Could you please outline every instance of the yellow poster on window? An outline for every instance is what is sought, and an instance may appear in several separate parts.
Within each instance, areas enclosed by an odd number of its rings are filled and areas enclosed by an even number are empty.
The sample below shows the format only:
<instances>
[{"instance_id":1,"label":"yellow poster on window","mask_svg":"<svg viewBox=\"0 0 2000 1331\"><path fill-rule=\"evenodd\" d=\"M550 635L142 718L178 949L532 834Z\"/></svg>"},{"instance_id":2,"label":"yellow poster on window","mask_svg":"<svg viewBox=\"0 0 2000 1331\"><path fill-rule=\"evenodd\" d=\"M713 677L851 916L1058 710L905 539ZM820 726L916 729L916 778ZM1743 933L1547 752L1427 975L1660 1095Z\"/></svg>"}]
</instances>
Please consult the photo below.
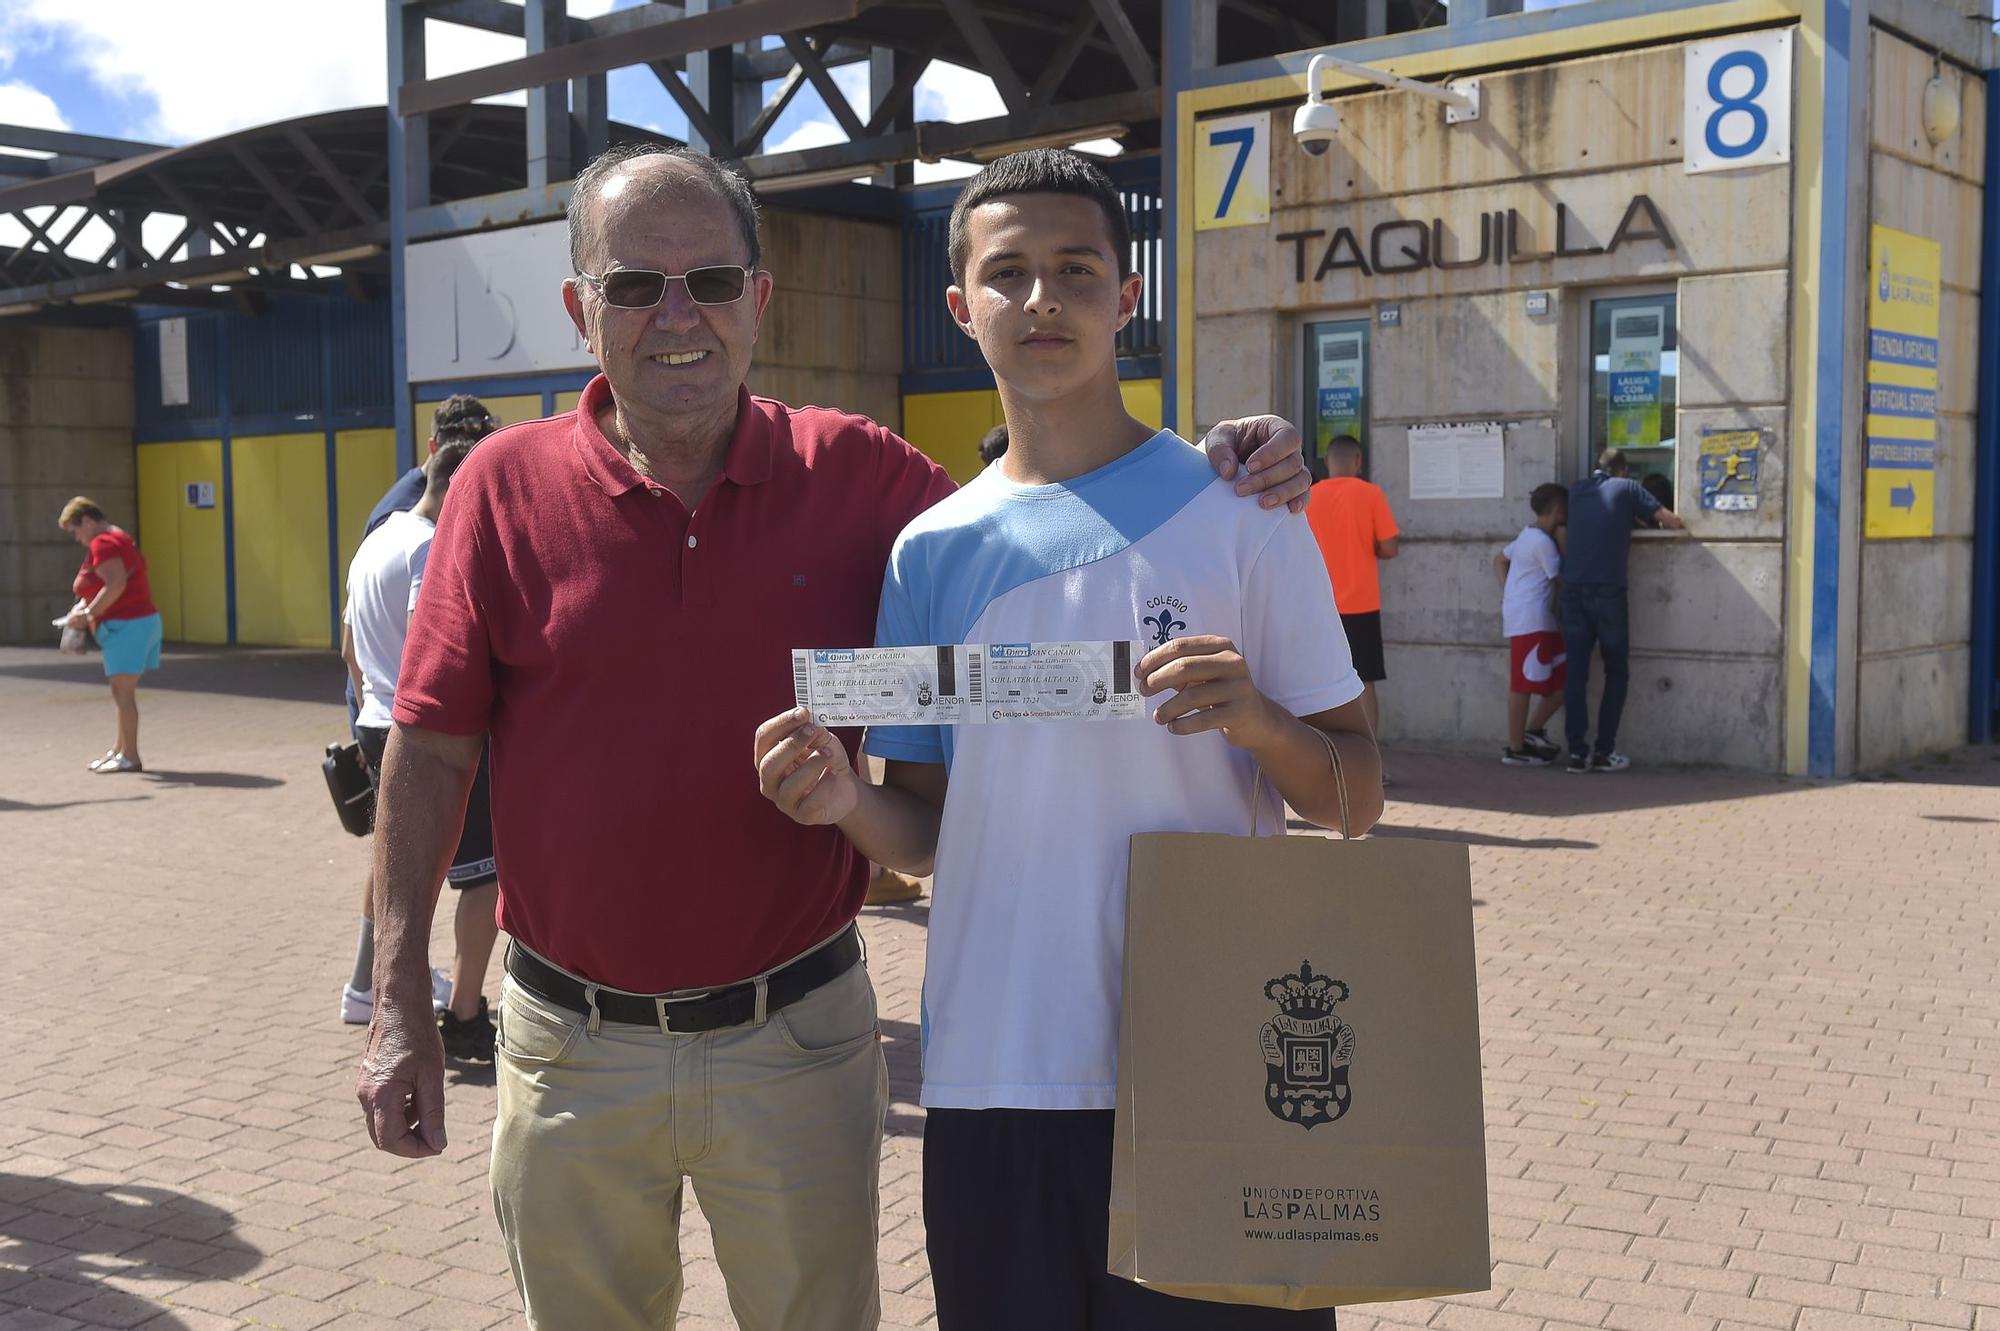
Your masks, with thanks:
<instances>
[{"instance_id":1,"label":"yellow poster on window","mask_svg":"<svg viewBox=\"0 0 2000 1331\"><path fill-rule=\"evenodd\" d=\"M1864 532L1870 538L1930 537L1934 530L1936 427L1940 355L1941 247L1937 241L1879 226L1872 226L1869 295Z\"/></svg>"}]
</instances>

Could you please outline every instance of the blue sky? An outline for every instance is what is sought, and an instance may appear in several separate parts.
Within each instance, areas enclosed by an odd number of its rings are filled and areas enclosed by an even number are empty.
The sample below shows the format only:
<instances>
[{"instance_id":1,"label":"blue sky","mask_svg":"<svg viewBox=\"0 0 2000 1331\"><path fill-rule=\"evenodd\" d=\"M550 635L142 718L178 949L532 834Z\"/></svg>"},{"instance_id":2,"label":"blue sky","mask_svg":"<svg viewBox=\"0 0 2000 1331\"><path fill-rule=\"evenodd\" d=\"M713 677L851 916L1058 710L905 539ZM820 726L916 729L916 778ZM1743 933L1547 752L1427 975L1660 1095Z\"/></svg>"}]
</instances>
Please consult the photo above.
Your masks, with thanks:
<instances>
[{"instance_id":1,"label":"blue sky","mask_svg":"<svg viewBox=\"0 0 2000 1331\"><path fill-rule=\"evenodd\" d=\"M201 141L251 127L337 109L380 105L387 99L383 0L0 0L0 122L172 145ZM960 122L998 115L1004 110L989 78L969 70L938 63L919 84L915 98L918 118ZM436 77L515 58L524 52L522 41L433 21L426 26L429 75ZM649 71L638 67L610 73L611 116L677 137L685 135L685 118ZM815 90L803 88L766 138L766 151L806 148L845 140ZM93 261L111 246L110 230L93 219L68 248ZM834 70L834 79L857 107L866 98L866 66ZM592 17L645 0L567 0L571 16ZM143 224L148 244L163 245L180 230L179 219L157 214ZM972 168L957 163L917 164L918 181L968 175ZM25 243L28 233L10 217L0 217L0 248ZM49 225L48 209L30 209L39 224Z\"/></svg>"},{"instance_id":2,"label":"blue sky","mask_svg":"<svg viewBox=\"0 0 2000 1331\"><path fill-rule=\"evenodd\" d=\"M197 6L174 0L0 0L0 120L175 145L318 111L382 103L385 85L382 0L204 0ZM920 117L958 121L1000 112L990 80L969 71L937 66L918 90ZM612 117L680 136L686 120L648 70L627 68L609 76ZM427 26L432 76L511 58L523 51L520 41L433 22ZM766 140L770 149L838 142L842 137L815 91L803 89ZM856 102L865 96L865 66L835 71L843 90ZM570 0L572 15L590 16L644 0ZM274 33L272 17L279 12L291 17L290 32Z\"/></svg>"}]
</instances>

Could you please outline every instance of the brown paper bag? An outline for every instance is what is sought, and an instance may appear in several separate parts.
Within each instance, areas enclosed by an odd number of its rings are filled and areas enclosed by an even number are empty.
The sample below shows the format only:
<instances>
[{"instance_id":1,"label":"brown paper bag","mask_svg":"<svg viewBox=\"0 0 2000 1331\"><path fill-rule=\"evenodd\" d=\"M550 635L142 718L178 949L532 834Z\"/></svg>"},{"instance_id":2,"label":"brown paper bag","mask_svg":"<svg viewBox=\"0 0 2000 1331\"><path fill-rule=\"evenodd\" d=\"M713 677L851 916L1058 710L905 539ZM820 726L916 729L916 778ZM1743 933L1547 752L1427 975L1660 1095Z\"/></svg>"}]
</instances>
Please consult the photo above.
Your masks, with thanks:
<instances>
[{"instance_id":1,"label":"brown paper bag","mask_svg":"<svg viewBox=\"0 0 2000 1331\"><path fill-rule=\"evenodd\" d=\"M1109 1246L1111 1272L1173 1295L1299 1309L1487 1290L1490 1270L1482 1096L1468 852L1464 846L1404 839L1343 840L1166 833L1132 837Z\"/></svg>"}]
</instances>

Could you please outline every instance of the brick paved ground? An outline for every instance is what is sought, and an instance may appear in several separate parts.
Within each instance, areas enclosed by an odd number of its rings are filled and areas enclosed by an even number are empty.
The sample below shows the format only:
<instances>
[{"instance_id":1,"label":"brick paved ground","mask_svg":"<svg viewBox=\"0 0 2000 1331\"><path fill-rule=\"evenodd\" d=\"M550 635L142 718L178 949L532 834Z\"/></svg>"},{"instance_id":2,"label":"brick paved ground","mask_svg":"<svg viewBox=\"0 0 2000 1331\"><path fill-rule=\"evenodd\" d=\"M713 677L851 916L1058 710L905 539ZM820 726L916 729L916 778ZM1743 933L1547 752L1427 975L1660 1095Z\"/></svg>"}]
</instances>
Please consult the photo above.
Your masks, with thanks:
<instances>
[{"instance_id":1,"label":"brick paved ground","mask_svg":"<svg viewBox=\"0 0 2000 1331\"><path fill-rule=\"evenodd\" d=\"M1349 1311L1345 1331L1418 1324L1453 1331L1891 1330L1915 1325L2000 1330L2000 752L1972 751L1880 781L1829 786L1684 772L1584 778L1504 770L1482 758L1399 754L1389 830L1471 843L1481 955L1495 1275L1491 1294ZM0 991L12 1036L0 1049L0 1328L476 1327L520 1325L484 1190L491 1073L463 1069L448 1090L452 1145L445 1160L402 1165L369 1149L350 1093L360 1033L335 1021L365 849L339 832L325 803L315 755L342 727L337 662L313 653L176 653L144 697L146 777L94 777L82 768L110 734L110 706L93 664L0 648L0 897L9 927ZM924 1324L930 1314L919 1205L914 1026L925 910L917 906L866 917L895 1088L883 1166L885 1311L891 1328ZM713 1331L731 1324L697 1213L689 1222L687 1325Z\"/></svg>"}]
</instances>

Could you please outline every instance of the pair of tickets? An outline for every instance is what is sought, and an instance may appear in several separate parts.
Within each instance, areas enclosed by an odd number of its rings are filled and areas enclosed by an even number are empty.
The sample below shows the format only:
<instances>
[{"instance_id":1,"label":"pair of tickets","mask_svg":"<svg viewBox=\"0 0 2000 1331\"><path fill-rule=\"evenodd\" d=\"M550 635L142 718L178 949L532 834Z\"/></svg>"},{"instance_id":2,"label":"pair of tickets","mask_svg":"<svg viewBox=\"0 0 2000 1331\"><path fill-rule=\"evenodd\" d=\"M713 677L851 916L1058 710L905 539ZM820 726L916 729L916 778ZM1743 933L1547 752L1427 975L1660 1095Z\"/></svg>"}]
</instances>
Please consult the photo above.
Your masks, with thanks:
<instances>
[{"instance_id":1,"label":"pair of tickets","mask_svg":"<svg viewBox=\"0 0 2000 1331\"><path fill-rule=\"evenodd\" d=\"M825 725L943 725L1056 720L1121 720L1145 716L1147 708L1133 681L1133 665L1144 653L1137 641L982 644L843 649L797 649L792 652L795 699Z\"/></svg>"}]
</instances>

